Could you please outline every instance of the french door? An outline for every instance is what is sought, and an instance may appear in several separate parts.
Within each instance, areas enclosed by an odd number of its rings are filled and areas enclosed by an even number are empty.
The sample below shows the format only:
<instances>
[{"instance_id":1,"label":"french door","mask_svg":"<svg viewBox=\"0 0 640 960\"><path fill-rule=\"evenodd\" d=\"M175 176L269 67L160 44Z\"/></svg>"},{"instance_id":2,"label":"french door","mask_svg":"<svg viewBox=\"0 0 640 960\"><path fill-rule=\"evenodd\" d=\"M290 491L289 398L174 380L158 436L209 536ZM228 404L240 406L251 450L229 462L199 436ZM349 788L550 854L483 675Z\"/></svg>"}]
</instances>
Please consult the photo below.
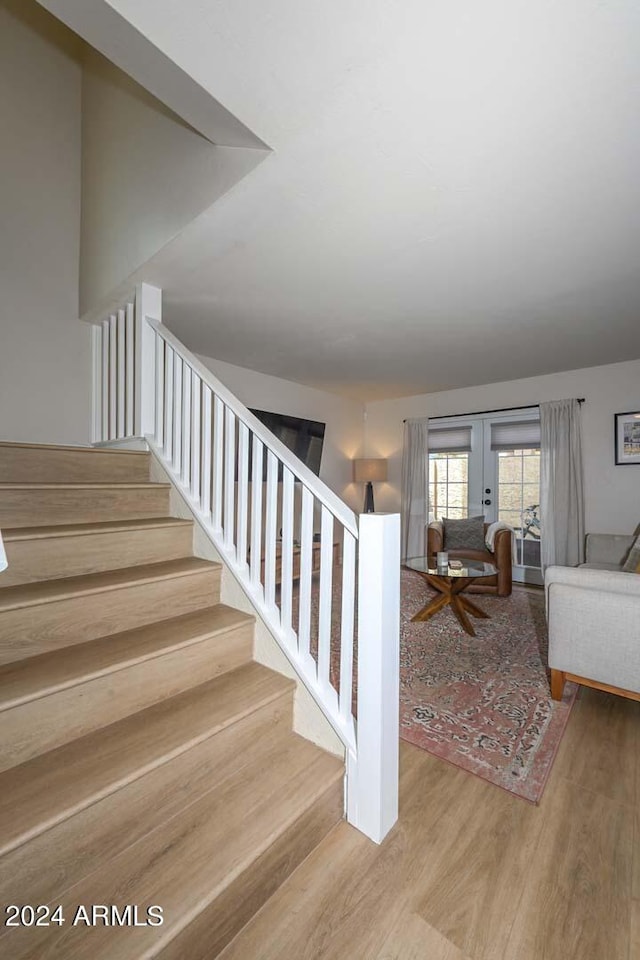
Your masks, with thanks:
<instances>
[{"instance_id":1,"label":"french door","mask_svg":"<svg viewBox=\"0 0 640 960\"><path fill-rule=\"evenodd\" d=\"M540 476L539 415L537 407L506 414L487 414L470 417L438 418L429 422L429 518L484 516L487 523L499 520L507 523L515 530L516 536L513 576L516 581L542 583L540 567Z\"/></svg>"}]
</instances>

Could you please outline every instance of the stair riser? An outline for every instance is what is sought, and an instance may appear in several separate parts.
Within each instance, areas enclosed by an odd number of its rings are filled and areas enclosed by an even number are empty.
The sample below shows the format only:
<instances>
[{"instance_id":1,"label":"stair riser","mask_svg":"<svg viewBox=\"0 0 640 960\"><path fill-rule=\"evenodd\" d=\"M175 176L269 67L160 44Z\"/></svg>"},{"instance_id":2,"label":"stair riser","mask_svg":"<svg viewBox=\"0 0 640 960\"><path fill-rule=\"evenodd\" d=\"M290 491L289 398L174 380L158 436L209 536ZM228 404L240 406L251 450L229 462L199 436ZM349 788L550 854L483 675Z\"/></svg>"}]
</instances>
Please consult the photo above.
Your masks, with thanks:
<instances>
[{"instance_id":1,"label":"stair riser","mask_svg":"<svg viewBox=\"0 0 640 960\"><path fill-rule=\"evenodd\" d=\"M253 646L253 625L247 624L221 635L180 647L175 650L17 706L0 713L3 737L0 747L0 770L5 770L70 741L207 681L250 660Z\"/></svg>"},{"instance_id":2,"label":"stair riser","mask_svg":"<svg viewBox=\"0 0 640 960\"><path fill-rule=\"evenodd\" d=\"M49 447L45 448L25 446L0 446L0 483L30 482L143 482L149 479L149 454Z\"/></svg>"},{"instance_id":3,"label":"stair riser","mask_svg":"<svg viewBox=\"0 0 640 960\"><path fill-rule=\"evenodd\" d=\"M141 518L169 516L169 487L151 484L144 488L61 488L31 489L9 488L0 491L0 527L27 527Z\"/></svg>"},{"instance_id":4,"label":"stair riser","mask_svg":"<svg viewBox=\"0 0 640 960\"><path fill-rule=\"evenodd\" d=\"M166 618L174 617L218 603L220 590L220 570L216 569L126 586L91 594L5 611L0 616L0 663L5 663L119 632Z\"/></svg>"},{"instance_id":5,"label":"stair riser","mask_svg":"<svg viewBox=\"0 0 640 960\"><path fill-rule=\"evenodd\" d=\"M138 930L134 939L131 930L100 926L87 931L69 924L62 931L50 928L11 929L5 939L12 960L36 960L56 956L70 960L99 960L157 958L199 913L213 908L214 902L244 874L249 884L254 867L273 844L277 845L321 798L338 786L342 799L342 778L337 775L340 764L290 736L267 755L262 751L253 766L242 765L234 777L229 777L183 809L180 814L162 822L152 831L146 831L142 838L52 899L61 904L65 916L73 915L76 904L162 904L165 924ZM292 841L287 839L288 863L300 862ZM301 840L306 844L308 830L300 829ZM330 809L333 816L338 805L336 795ZM325 833L330 826L328 817L322 821ZM117 831L119 818L111 827ZM189 950L180 956L190 958Z\"/></svg>"},{"instance_id":6,"label":"stair riser","mask_svg":"<svg viewBox=\"0 0 640 960\"><path fill-rule=\"evenodd\" d=\"M344 807L343 784L339 782L334 784L287 829L271 845L268 850L239 875L214 902L205 909L166 946L155 955L155 960L210 960L218 955L249 921L287 878L343 817Z\"/></svg>"},{"instance_id":7,"label":"stair riser","mask_svg":"<svg viewBox=\"0 0 640 960\"><path fill-rule=\"evenodd\" d=\"M290 731L293 697L289 692L233 723L182 753L79 811L17 847L0 859L0 903L45 903L60 899L64 891L170 818L184 810L186 806L287 737Z\"/></svg>"},{"instance_id":8,"label":"stair riser","mask_svg":"<svg viewBox=\"0 0 640 960\"><path fill-rule=\"evenodd\" d=\"M186 557L192 555L192 526L176 526L73 536L54 536L30 540L6 541L5 545L9 566L0 578L0 588L49 579L55 579Z\"/></svg>"}]
</instances>

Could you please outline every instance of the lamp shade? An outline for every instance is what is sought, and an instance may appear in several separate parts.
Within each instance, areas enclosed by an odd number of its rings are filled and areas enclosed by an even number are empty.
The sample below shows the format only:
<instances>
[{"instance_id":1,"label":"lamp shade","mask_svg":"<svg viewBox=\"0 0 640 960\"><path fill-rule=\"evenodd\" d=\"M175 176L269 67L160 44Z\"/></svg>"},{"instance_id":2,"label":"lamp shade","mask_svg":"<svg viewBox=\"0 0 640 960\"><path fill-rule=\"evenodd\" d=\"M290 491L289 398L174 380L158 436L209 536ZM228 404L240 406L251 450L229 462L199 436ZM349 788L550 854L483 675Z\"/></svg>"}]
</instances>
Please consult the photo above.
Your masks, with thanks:
<instances>
[{"instance_id":1,"label":"lamp shade","mask_svg":"<svg viewBox=\"0 0 640 960\"><path fill-rule=\"evenodd\" d=\"M355 459L353 462L353 480L356 482L382 482L387 480L387 459L379 459L365 458L363 459Z\"/></svg>"}]
</instances>

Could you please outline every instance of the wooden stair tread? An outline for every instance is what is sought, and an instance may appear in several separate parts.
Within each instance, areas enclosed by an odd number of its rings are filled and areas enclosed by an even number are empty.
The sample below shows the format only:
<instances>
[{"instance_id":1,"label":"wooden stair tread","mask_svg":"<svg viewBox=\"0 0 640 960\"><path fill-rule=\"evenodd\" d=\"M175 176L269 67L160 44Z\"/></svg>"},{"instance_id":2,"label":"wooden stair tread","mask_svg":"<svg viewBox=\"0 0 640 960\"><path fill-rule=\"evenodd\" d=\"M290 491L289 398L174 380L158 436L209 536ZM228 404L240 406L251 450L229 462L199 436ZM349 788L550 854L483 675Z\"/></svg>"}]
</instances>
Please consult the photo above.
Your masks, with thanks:
<instances>
[{"instance_id":1,"label":"wooden stair tread","mask_svg":"<svg viewBox=\"0 0 640 960\"><path fill-rule=\"evenodd\" d=\"M209 570L221 570L221 564L194 557L188 557L152 564L148 564L65 578L46 580L5 588L0 591L0 615L6 611L117 589L129 585L134 585L195 574Z\"/></svg>"},{"instance_id":2,"label":"wooden stair tread","mask_svg":"<svg viewBox=\"0 0 640 960\"><path fill-rule=\"evenodd\" d=\"M168 483L154 482L148 481L110 481L98 482L86 481L36 482L19 482L13 481L0 483L0 493L4 490L38 491L45 490L72 490L88 489L92 490L109 489L121 490L134 489L147 489L152 488L169 490L172 486Z\"/></svg>"},{"instance_id":3,"label":"wooden stair tread","mask_svg":"<svg viewBox=\"0 0 640 960\"><path fill-rule=\"evenodd\" d=\"M52 537L79 536L104 533L127 532L135 530L145 530L168 527L175 528L193 525L193 520L171 517L130 519L28 527L4 527L2 531L4 543L28 540L45 539Z\"/></svg>"},{"instance_id":4,"label":"wooden stair tread","mask_svg":"<svg viewBox=\"0 0 640 960\"><path fill-rule=\"evenodd\" d=\"M0 454L3 448L34 449L38 450L55 452L60 451L66 451L77 453L135 456L150 457L148 451L124 449L118 448L105 448L58 444L49 444L30 442L8 441L0 441Z\"/></svg>"},{"instance_id":5,"label":"wooden stair tread","mask_svg":"<svg viewBox=\"0 0 640 960\"><path fill-rule=\"evenodd\" d=\"M255 710L259 706L291 693L295 682L252 661L180 694L0 773L0 853L12 848L146 772L162 764Z\"/></svg>"},{"instance_id":6,"label":"wooden stair tread","mask_svg":"<svg viewBox=\"0 0 640 960\"><path fill-rule=\"evenodd\" d=\"M134 663L153 658L172 650L254 622L251 616L221 603L200 610L69 647L64 647L26 659L0 665L0 712L106 673L124 669Z\"/></svg>"},{"instance_id":7,"label":"wooden stair tread","mask_svg":"<svg viewBox=\"0 0 640 960\"><path fill-rule=\"evenodd\" d=\"M139 927L134 934L128 928L71 926L10 931L7 939L14 960L57 955L69 960L107 960L116 956L121 960L134 960L155 955L267 851L270 845L312 805L344 776L341 761L293 734L286 741L233 775L75 885L60 897L65 915L72 916L78 904L158 904L163 906L164 924L160 927Z\"/></svg>"}]
</instances>

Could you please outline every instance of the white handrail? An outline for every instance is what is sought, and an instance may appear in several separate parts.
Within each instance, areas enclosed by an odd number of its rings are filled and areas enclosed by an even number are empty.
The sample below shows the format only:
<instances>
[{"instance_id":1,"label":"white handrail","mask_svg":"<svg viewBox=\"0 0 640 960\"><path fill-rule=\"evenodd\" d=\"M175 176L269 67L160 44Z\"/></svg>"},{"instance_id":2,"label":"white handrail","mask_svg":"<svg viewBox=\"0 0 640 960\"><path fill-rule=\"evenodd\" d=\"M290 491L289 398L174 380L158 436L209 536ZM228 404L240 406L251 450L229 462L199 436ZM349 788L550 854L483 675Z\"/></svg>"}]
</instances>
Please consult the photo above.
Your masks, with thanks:
<instances>
[{"instance_id":1,"label":"white handrail","mask_svg":"<svg viewBox=\"0 0 640 960\"><path fill-rule=\"evenodd\" d=\"M94 442L111 442L134 436L144 438L180 491L216 549L224 559L303 682L346 747L346 808L349 821L379 843L397 819L398 771L399 515L356 515L276 437L161 322L161 290L142 283L131 300L93 328L93 406ZM354 714L354 688L357 692L357 708Z\"/></svg>"},{"instance_id":2,"label":"white handrail","mask_svg":"<svg viewBox=\"0 0 640 960\"><path fill-rule=\"evenodd\" d=\"M339 521L354 537L358 538L358 528L355 514L335 493L297 458L292 455L290 451L277 437L273 436L259 419L233 395L195 355L186 350L184 346L164 325L152 320L148 320L149 326L184 359L188 359L188 363L198 376L251 431L260 437L265 446L273 452L279 460L291 470L295 477L308 487L312 488L317 499L330 510Z\"/></svg>"}]
</instances>

